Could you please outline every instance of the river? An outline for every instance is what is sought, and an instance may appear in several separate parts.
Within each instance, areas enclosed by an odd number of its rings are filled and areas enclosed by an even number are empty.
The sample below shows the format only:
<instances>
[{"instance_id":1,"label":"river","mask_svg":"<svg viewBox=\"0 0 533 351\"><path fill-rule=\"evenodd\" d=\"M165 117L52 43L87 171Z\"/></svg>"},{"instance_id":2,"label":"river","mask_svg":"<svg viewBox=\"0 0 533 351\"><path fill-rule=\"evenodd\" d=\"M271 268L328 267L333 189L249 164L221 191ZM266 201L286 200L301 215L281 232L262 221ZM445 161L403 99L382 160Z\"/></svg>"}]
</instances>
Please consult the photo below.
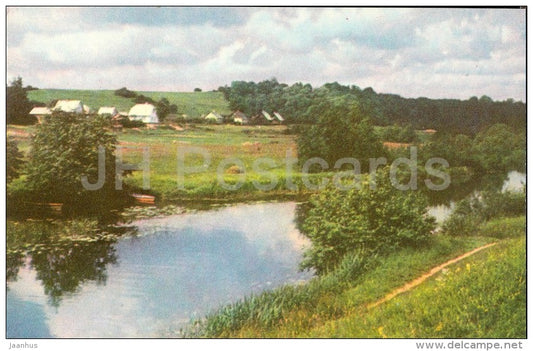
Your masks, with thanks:
<instances>
[{"instance_id":1,"label":"river","mask_svg":"<svg viewBox=\"0 0 533 351\"><path fill-rule=\"evenodd\" d=\"M173 334L193 319L203 317L208 312L249 295L284 284L304 281L312 277L310 272L299 272L298 267L304 248L310 243L296 230L295 221L296 202L237 205L220 209L137 221L138 235L120 239L111 245L95 248L103 243L81 243L61 253L61 260L66 254L74 257L65 264L47 265L49 261L58 262L47 255L45 264L40 264L39 256L33 258L27 257L25 264L19 268L17 280L8 282L7 301L7 336L17 338L64 337L114 337L160 337Z\"/></svg>"},{"instance_id":2,"label":"river","mask_svg":"<svg viewBox=\"0 0 533 351\"><path fill-rule=\"evenodd\" d=\"M248 295L285 284L296 284L310 279L313 274L297 270L302 255L309 242L297 229L295 224L297 204L293 202L234 205L217 209L136 221L132 224L137 230L135 235L107 241L77 242L47 249L43 248L23 258L21 266L8 267L7 312L7 338L135 338L175 336L179 329L223 305L237 301ZM441 224L453 208L453 197L448 202L435 204L429 210ZM504 190L517 189L525 182L525 173L511 172L500 187Z\"/></svg>"}]
</instances>

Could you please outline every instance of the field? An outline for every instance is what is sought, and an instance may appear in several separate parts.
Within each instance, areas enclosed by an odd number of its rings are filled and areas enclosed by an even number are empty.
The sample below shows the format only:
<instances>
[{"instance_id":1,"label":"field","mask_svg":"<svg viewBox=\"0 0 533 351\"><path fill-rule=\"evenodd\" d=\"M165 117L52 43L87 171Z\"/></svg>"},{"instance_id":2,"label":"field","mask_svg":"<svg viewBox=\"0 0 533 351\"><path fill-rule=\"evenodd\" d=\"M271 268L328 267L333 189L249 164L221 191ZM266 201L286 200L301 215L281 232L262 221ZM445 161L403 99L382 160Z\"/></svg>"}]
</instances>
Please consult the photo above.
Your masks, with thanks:
<instances>
[{"instance_id":1,"label":"field","mask_svg":"<svg viewBox=\"0 0 533 351\"><path fill-rule=\"evenodd\" d=\"M188 117L195 118L205 115L212 111L216 111L222 114L227 114L231 113L228 105L221 92L136 92L158 101L164 97L172 104L176 104L178 108L178 114L186 114ZM70 90L48 89L41 89L29 91L28 96L30 100L48 104L53 100L58 99L67 99L80 100L85 104L89 106L93 112L97 112L100 107L105 106L114 106L120 111L128 111L135 104L133 100L114 95L114 90Z\"/></svg>"},{"instance_id":2,"label":"field","mask_svg":"<svg viewBox=\"0 0 533 351\"><path fill-rule=\"evenodd\" d=\"M118 135L125 162L138 163L142 161L143 153L142 147L148 147L150 151L150 191L163 200L192 199L209 199L216 201L234 197L248 198L278 195L282 192L286 193L285 188L286 167L285 157L288 149L296 156L296 148L294 136L285 134L286 126L245 126L219 125L203 126L189 126L185 129L177 131L169 127L151 131L128 130ZM143 180L143 172L137 171L128 179L128 183L141 187ZM256 189L254 182L270 188L273 178L278 182L269 192ZM221 177L229 188L234 187L239 189L224 189L217 177ZM180 154L183 167L179 167L183 176L180 182L178 166ZM265 163L254 167L254 162L259 159L268 159ZM242 181L242 186L236 185Z\"/></svg>"},{"instance_id":3,"label":"field","mask_svg":"<svg viewBox=\"0 0 533 351\"><path fill-rule=\"evenodd\" d=\"M156 196L158 202L225 202L270 199L304 196L309 193L299 168L292 164L287 165L287 154L297 157L295 136L287 133L287 127L282 125L266 126L202 125L186 124L182 127L163 125L156 129L124 129L116 134L119 144L119 149L124 163L137 164L143 162L144 148L149 149L149 188L142 191ZM25 153L29 151L31 133L35 130L36 126L13 126L9 125L7 131L8 136L14 137L21 151ZM139 188L143 187L143 171L135 171L124 179L125 183ZM324 174L310 174L308 178L311 184L316 184ZM179 155L181 155L182 164L178 169ZM290 187L292 181L297 189Z\"/></svg>"}]
</instances>

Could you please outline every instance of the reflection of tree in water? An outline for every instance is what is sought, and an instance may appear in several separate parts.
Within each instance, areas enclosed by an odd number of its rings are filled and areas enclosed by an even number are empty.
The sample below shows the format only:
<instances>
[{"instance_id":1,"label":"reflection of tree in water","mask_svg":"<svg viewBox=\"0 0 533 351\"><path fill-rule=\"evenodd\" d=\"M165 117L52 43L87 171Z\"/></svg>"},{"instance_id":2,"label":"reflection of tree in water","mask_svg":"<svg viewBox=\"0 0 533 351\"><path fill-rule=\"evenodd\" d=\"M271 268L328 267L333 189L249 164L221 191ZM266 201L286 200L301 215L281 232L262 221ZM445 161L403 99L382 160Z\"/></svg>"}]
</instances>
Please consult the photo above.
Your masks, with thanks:
<instances>
[{"instance_id":1,"label":"reflection of tree in water","mask_svg":"<svg viewBox=\"0 0 533 351\"><path fill-rule=\"evenodd\" d=\"M113 246L115 240L106 240L101 239L92 241L67 241L55 244L44 249L36 249L31 252L31 266L37 273L37 279L41 280L44 288L44 292L48 295L50 304L57 307L65 293L71 293L76 292L79 286L86 281L94 281L98 284L105 284L107 277L107 272L106 267L109 263L113 264L117 262L117 258L115 250Z\"/></svg>"},{"instance_id":2,"label":"reflection of tree in water","mask_svg":"<svg viewBox=\"0 0 533 351\"><path fill-rule=\"evenodd\" d=\"M20 267L24 265L24 258L25 256L23 252L19 251L9 251L9 249L6 253L6 282L16 281Z\"/></svg>"},{"instance_id":3,"label":"reflection of tree in water","mask_svg":"<svg viewBox=\"0 0 533 351\"><path fill-rule=\"evenodd\" d=\"M496 173L492 174L486 174L480 177L473 179L468 182L462 182L458 184L454 183L453 178L449 187L446 189L439 191L430 190L425 187L420 188L426 193L430 206L443 205L448 205L452 201L458 201L465 198L474 192L486 190L491 191L497 191L501 190L504 183L507 178L507 173Z\"/></svg>"}]
</instances>

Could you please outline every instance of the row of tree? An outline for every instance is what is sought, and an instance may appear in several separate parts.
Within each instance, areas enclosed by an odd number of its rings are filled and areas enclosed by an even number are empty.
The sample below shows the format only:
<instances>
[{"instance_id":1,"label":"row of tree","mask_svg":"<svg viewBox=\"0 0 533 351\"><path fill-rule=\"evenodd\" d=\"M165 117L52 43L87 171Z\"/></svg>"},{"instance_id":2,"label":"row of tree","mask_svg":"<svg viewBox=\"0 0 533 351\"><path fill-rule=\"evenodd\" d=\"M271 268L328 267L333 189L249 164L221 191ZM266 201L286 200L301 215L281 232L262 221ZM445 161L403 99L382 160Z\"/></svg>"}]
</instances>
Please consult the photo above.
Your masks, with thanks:
<instances>
[{"instance_id":1,"label":"row of tree","mask_svg":"<svg viewBox=\"0 0 533 351\"><path fill-rule=\"evenodd\" d=\"M278 111L291 123L315 123L319 117L314 107L325 99L332 101L351 101L357 104L361 112L376 125L411 125L417 129L444 129L457 133L472 135L493 124L500 123L506 124L516 130L526 128L526 105L521 102L516 102L511 99L504 101L494 101L486 96L479 98L473 97L468 100L447 99L407 98L392 94L378 94L371 88L362 89L354 85L346 86L336 82L327 84L315 89L309 84L296 83L290 86L279 82L274 78L257 83L242 81L233 81L230 86L219 87L219 91L223 93L232 110L240 110L249 115L259 114L261 110Z\"/></svg>"}]
</instances>

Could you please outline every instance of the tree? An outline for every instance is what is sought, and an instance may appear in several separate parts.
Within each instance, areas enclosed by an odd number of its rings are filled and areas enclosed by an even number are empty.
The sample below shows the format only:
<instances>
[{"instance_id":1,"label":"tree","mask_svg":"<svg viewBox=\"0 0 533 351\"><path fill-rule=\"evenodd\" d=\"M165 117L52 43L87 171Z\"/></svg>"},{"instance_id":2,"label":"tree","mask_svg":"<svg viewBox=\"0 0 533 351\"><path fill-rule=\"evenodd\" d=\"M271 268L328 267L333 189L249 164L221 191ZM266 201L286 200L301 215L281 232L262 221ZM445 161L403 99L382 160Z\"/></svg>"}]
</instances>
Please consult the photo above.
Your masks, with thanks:
<instances>
[{"instance_id":1,"label":"tree","mask_svg":"<svg viewBox=\"0 0 533 351\"><path fill-rule=\"evenodd\" d=\"M386 152L382 144L376 135L373 128L368 119L363 116L355 102L343 97L333 101L325 99L320 103L313 106L311 113L317 116L316 124L306 126L298 139L298 152L300 160L304 162L311 158L316 157L322 158L328 163L329 167L333 167L337 161L343 158L356 158L362 166L367 165L369 158L387 157Z\"/></svg>"},{"instance_id":2,"label":"tree","mask_svg":"<svg viewBox=\"0 0 533 351\"><path fill-rule=\"evenodd\" d=\"M504 124L496 124L477 135L474 141L474 149L478 155L482 167L488 173L492 173L505 172L513 170L521 170L525 168L526 154L526 142L525 137L513 132L511 128Z\"/></svg>"},{"instance_id":3,"label":"tree","mask_svg":"<svg viewBox=\"0 0 533 351\"><path fill-rule=\"evenodd\" d=\"M435 219L427 215L427 205L425 197L420 193L412 191L401 191L394 188L388 176L388 169L384 169L376 174L374 187L370 186L369 179L362 181L360 189L354 188L347 191L341 190L334 186L330 186L321 192L311 197L308 209L301 220L301 228L304 234L311 240L312 246L304 254L304 259L300 267L305 269L314 268L319 275L334 270L347 253L357 253L363 258L378 254L388 253L400 247L417 247L425 243L429 239L431 231L435 228Z\"/></svg>"},{"instance_id":4,"label":"tree","mask_svg":"<svg viewBox=\"0 0 533 351\"><path fill-rule=\"evenodd\" d=\"M134 92L129 90L125 87L124 87L114 91L114 95L119 96L126 98L134 98L138 95Z\"/></svg>"},{"instance_id":5,"label":"tree","mask_svg":"<svg viewBox=\"0 0 533 351\"><path fill-rule=\"evenodd\" d=\"M158 103L157 101L156 108L157 114L160 122L164 121L164 120L168 114L172 112L174 109L170 104L170 103L167 98L162 98Z\"/></svg>"},{"instance_id":6,"label":"tree","mask_svg":"<svg viewBox=\"0 0 533 351\"><path fill-rule=\"evenodd\" d=\"M27 90L23 87L22 78L18 77L12 81L10 86L7 87L6 96L6 118L8 124L31 124L36 122L35 117L28 115L32 108L32 106L27 96Z\"/></svg>"},{"instance_id":7,"label":"tree","mask_svg":"<svg viewBox=\"0 0 533 351\"><path fill-rule=\"evenodd\" d=\"M7 141L6 146L6 177L8 183L15 179L19 177L20 173L23 163L23 154L19 150L17 144L11 136Z\"/></svg>"},{"instance_id":8,"label":"tree","mask_svg":"<svg viewBox=\"0 0 533 351\"><path fill-rule=\"evenodd\" d=\"M115 189L115 159L114 152L117 142L115 136L107 131L111 128L109 119L102 116L93 116L87 117L75 114L55 113L37 126L30 151L25 184L25 188L34 202L54 202L63 203L63 209L69 214L81 214L106 215L110 209L121 206L127 197L124 191ZM82 176L87 176L87 183L96 184L103 179L101 187L94 190L87 189L82 183ZM104 164L99 165L99 147L105 152L105 160Z\"/></svg>"},{"instance_id":9,"label":"tree","mask_svg":"<svg viewBox=\"0 0 533 351\"><path fill-rule=\"evenodd\" d=\"M202 92L202 89L197 87L198 88L194 88L194 92Z\"/></svg>"}]
</instances>

